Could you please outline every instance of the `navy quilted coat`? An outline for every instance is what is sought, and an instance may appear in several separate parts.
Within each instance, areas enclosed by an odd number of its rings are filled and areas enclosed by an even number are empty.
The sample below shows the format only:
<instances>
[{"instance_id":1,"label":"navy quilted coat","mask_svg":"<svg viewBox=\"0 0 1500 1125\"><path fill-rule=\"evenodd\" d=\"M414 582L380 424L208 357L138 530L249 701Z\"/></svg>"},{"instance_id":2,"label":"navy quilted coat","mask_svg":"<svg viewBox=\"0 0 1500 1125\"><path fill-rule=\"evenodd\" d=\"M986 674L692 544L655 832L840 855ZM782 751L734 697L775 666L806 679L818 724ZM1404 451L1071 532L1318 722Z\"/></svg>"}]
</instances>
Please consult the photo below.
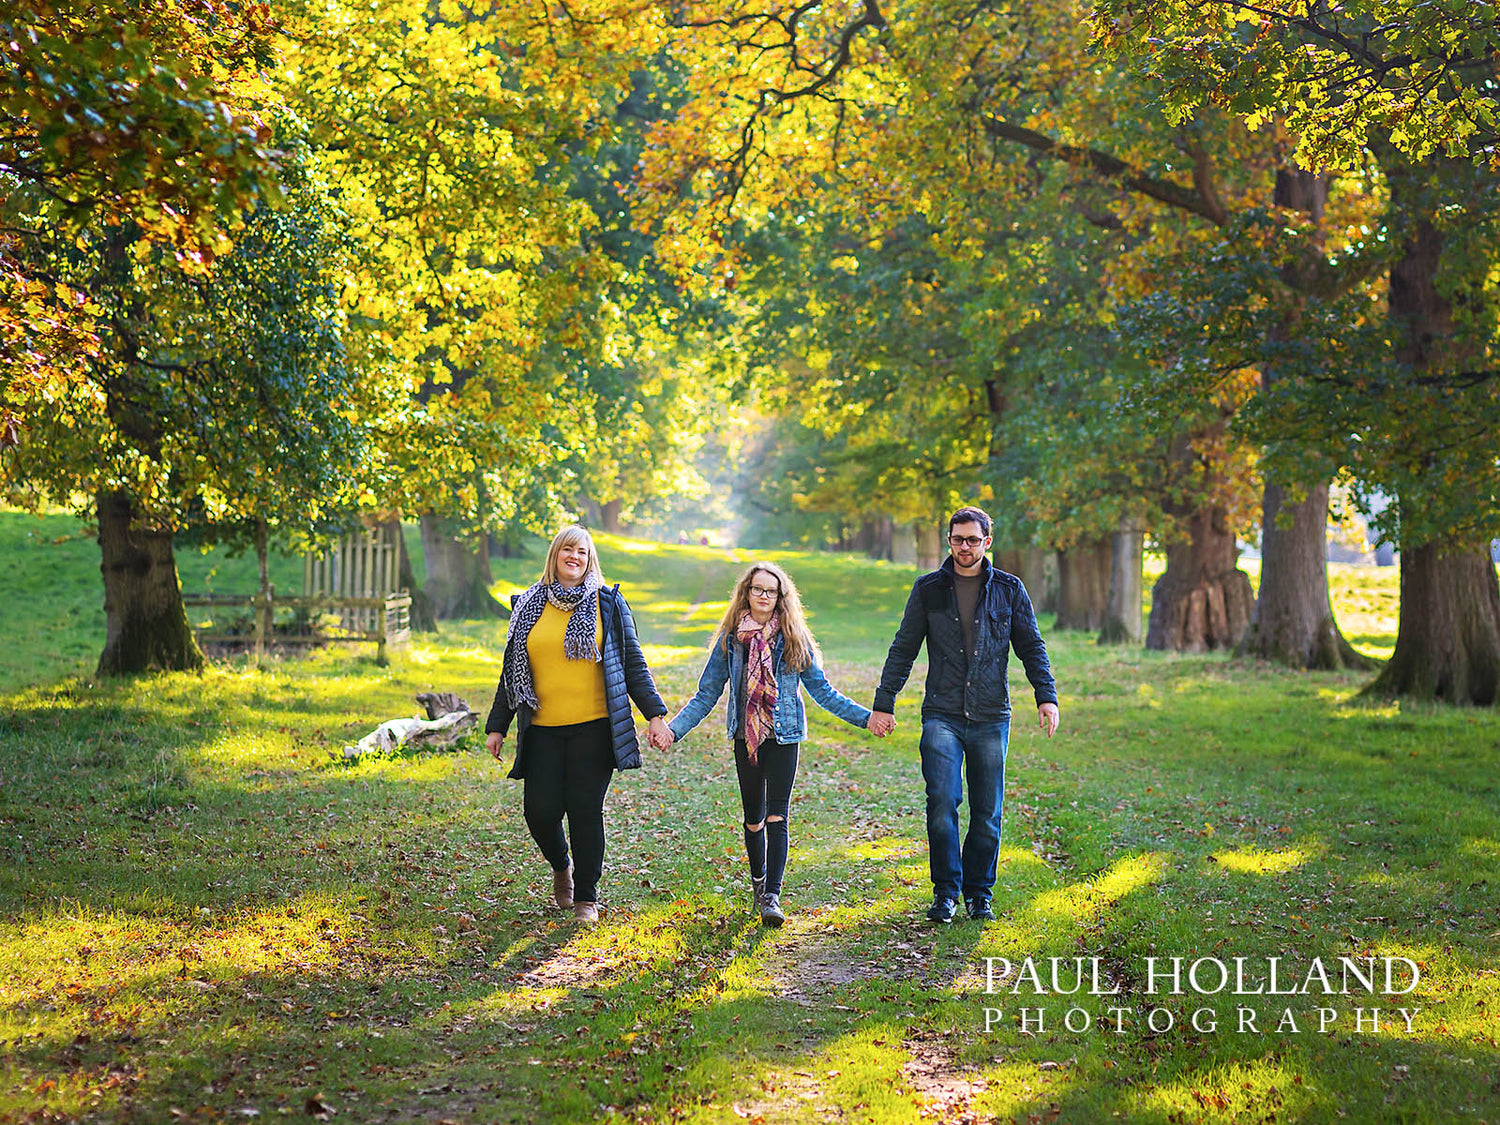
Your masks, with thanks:
<instances>
[{"instance_id":1,"label":"navy quilted coat","mask_svg":"<svg viewBox=\"0 0 1500 1125\"><path fill-rule=\"evenodd\" d=\"M640 768L641 760L634 719L630 705L632 700L647 719L666 715L667 709L656 688L643 654L629 607L617 586L598 592L603 635L602 658L605 691L616 769ZM526 763L526 733L533 717L530 705L514 706L507 696L503 672L485 728L486 732L507 733L513 719L519 719L516 761L508 776L512 778L524 778ZM513 609L519 599L518 595L512 598Z\"/></svg>"}]
</instances>

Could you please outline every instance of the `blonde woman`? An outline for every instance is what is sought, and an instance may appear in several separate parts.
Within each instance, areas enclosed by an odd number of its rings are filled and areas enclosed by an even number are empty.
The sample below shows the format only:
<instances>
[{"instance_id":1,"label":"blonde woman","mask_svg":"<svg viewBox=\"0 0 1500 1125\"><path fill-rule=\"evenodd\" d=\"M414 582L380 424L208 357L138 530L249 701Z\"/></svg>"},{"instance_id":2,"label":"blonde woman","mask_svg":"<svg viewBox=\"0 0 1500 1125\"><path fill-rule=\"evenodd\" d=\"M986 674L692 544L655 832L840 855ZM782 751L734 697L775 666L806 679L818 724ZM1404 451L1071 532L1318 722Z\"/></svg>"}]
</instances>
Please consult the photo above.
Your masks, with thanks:
<instances>
[{"instance_id":1,"label":"blonde woman","mask_svg":"<svg viewBox=\"0 0 1500 1125\"><path fill-rule=\"evenodd\" d=\"M528 829L553 870L554 899L560 908L571 908L578 922L598 921L597 893L605 847L602 805L615 769L639 768L641 762L630 701L649 719L651 741L670 745L664 707L644 658L630 611L617 587L606 589L593 540L584 528L572 525L559 532L550 546L541 580L514 599L500 682L486 725L488 750L499 760L512 719L519 719L516 760L508 776L524 780L523 808Z\"/></svg>"},{"instance_id":2,"label":"blonde woman","mask_svg":"<svg viewBox=\"0 0 1500 1125\"><path fill-rule=\"evenodd\" d=\"M716 633L696 693L670 723L671 739L681 739L709 714L728 684L727 731L733 743L744 814L744 839L750 869L753 907L765 925L780 926L786 919L780 900L789 845L788 810L807 719L799 689L804 685L815 701L831 713L857 727L867 727L871 712L831 687L820 665L822 655L808 627L796 587L783 569L767 561L753 564L736 583L726 615Z\"/></svg>"}]
</instances>

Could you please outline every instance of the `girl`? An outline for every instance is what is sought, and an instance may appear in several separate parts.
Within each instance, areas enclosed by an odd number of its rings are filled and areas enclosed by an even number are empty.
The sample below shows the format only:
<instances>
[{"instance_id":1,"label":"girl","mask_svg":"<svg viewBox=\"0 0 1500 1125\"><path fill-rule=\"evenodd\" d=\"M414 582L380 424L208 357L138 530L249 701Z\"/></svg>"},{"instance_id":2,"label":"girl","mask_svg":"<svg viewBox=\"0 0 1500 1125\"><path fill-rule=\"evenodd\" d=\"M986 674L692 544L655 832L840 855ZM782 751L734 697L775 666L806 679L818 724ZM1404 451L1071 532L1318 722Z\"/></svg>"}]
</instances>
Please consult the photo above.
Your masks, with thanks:
<instances>
[{"instance_id":1,"label":"girl","mask_svg":"<svg viewBox=\"0 0 1500 1125\"><path fill-rule=\"evenodd\" d=\"M767 926L780 926L786 918L779 901L789 845L788 811L798 760L798 745L805 735L806 716L798 687L805 685L816 703L855 726L866 727L871 713L830 686L820 665L821 653L808 627L798 593L789 576L777 565L760 561L749 568L735 586L728 609L715 636L696 694L669 724L672 740L680 739L707 716L728 684L727 730L733 742L744 813L744 838L750 869L753 907Z\"/></svg>"}]
</instances>

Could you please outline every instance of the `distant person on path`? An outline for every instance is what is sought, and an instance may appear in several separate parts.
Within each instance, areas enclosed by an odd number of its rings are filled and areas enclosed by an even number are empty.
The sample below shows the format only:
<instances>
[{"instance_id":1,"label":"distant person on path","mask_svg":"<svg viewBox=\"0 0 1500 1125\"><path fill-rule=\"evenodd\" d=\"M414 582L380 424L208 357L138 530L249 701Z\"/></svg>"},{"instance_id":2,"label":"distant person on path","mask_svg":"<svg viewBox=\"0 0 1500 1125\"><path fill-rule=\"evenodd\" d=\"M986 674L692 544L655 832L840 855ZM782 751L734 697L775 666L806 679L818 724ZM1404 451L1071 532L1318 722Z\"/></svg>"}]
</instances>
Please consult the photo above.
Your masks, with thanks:
<instances>
[{"instance_id":1,"label":"distant person on path","mask_svg":"<svg viewBox=\"0 0 1500 1125\"><path fill-rule=\"evenodd\" d=\"M1002 822L1005 761L1010 719L1007 679L1008 651L1014 646L1034 690L1041 730L1050 738L1059 723L1056 689L1032 605L1020 579L993 566L985 556L991 542L991 518L977 507L963 507L949 519L950 558L915 582L883 669L869 728L880 735L894 728L895 697L905 685L922 643L926 641L928 658L920 744L934 900L926 916L938 924L952 922L961 896L972 919L993 920L991 898L996 872ZM958 812L967 775L971 824L960 849Z\"/></svg>"},{"instance_id":2,"label":"distant person on path","mask_svg":"<svg viewBox=\"0 0 1500 1125\"><path fill-rule=\"evenodd\" d=\"M813 699L829 712L857 727L867 727L871 712L831 687L821 667L821 654L807 624L797 589L785 571L770 562L755 562L735 585L727 612L713 638L696 694L670 722L667 745L683 737L708 715L728 684L727 731L733 745L743 808L744 841L751 875L752 907L766 926L780 926L786 918L780 900L789 847L789 804L798 764L799 746L806 734L806 716L799 689L805 685Z\"/></svg>"},{"instance_id":3,"label":"distant person on path","mask_svg":"<svg viewBox=\"0 0 1500 1125\"><path fill-rule=\"evenodd\" d=\"M579 923L598 921L597 892L605 849L603 803L615 769L638 768L641 762L631 700L649 720L651 739L671 743L665 720L667 709L656 689L639 644L632 615L617 587L606 589L593 540L584 528L572 525L559 532L550 546L541 580L514 599L500 680L485 728L487 749L499 760L512 719L519 718L516 761L508 776L524 780L523 808L528 829L553 870L553 895L559 908L571 908Z\"/></svg>"}]
</instances>

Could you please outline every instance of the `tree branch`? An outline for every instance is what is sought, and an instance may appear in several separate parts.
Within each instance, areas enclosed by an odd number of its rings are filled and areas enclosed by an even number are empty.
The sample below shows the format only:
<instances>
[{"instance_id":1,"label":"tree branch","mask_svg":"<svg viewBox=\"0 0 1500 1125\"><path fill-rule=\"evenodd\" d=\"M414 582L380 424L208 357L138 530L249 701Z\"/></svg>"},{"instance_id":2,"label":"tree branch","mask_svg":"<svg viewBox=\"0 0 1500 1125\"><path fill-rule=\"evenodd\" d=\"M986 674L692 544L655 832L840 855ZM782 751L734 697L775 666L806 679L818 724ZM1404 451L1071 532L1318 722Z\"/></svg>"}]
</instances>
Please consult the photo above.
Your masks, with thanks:
<instances>
[{"instance_id":1,"label":"tree branch","mask_svg":"<svg viewBox=\"0 0 1500 1125\"><path fill-rule=\"evenodd\" d=\"M1064 144L1042 133L989 116L984 118L984 127L991 137L1021 144L1051 158L1077 166L1083 166L1129 190L1145 195L1174 208L1196 214L1220 227L1226 222L1226 214L1216 199L1206 199L1198 192L1169 181L1150 176L1111 155L1092 148Z\"/></svg>"}]
</instances>

